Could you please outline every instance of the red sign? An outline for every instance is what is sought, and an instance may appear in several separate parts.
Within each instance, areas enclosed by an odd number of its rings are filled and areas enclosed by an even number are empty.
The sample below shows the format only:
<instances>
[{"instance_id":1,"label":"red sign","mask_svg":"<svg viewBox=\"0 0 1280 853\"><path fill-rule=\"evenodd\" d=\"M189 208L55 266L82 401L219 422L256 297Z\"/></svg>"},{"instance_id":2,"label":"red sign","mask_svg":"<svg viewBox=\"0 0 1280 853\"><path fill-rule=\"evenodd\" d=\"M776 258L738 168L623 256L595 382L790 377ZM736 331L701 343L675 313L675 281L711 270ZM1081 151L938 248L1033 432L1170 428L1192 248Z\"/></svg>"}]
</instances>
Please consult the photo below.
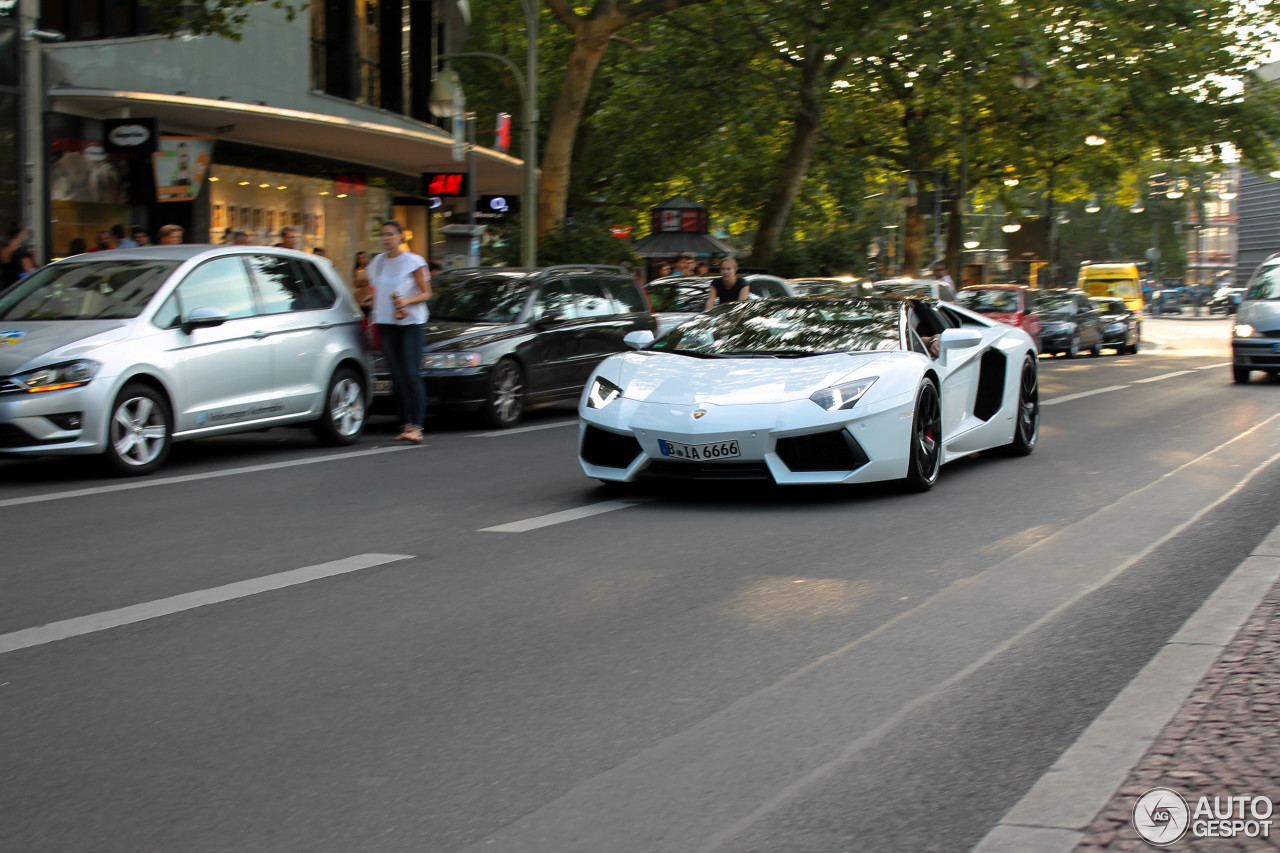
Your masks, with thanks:
<instances>
[{"instance_id":1,"label":"red sign","mask_svg":"<svg viewBox=\"0 0 1280 853\"><path fill-rule=\"evenodd\" d=\"M690 232L696 232L700 230L699 225L699 211L695 209L681 210L681 231Z\"/></svg>"},{"instance_id":2,"label":"red sign","mask_svg":"<svg viewBox=\"0 0 1280 853\"><path fill-rule=\"evenodd\" d=\"M367 190L367 180L364 175L356 174L340 174L335 176L335 190L337 194L364 194Z\"/></svg>"},{"instance_id":3,"label":"red sign","mask_svg":"<svg viewBox=\"0 0 1280 853\"><path fill-rule=\"evenodd\" d=\"M628 238L632 235L633 227L631 226L615 225L610 228L612 236L620 238Z\"/></svg>"},{"instance_id":4,"label":"red sign","mask_svg":"<svg viewBox=\"0 0 1280 853\"><path fill-rule=\"evenodd\" d=\"M424 175L425 194L429 196L448 197L458 197L466 195L466 173L429 173Z\"/></svg>"},{"instance_id":5,"label":"red sign","mask_svg":"<svg viewBox=\"0 0 1280 853\"><path fill-rule=\"evenodd\" d=\"M511 137L511 118L510 114L503 112L499 112L497 119L495 145L495 149L504 153L508 151L510 147Z\"/></svg>"}]
</instances>

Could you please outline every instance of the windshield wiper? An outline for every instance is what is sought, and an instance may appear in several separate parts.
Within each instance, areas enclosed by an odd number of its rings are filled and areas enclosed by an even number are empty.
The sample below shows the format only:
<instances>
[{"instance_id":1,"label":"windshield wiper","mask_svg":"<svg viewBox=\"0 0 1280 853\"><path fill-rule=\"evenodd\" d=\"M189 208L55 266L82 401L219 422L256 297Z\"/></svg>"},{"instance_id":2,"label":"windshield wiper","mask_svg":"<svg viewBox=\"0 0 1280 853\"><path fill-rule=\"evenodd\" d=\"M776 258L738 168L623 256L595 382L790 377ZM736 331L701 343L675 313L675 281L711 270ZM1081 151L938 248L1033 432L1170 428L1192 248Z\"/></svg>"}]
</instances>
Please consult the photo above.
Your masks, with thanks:
<instances>
[{"instance_id":1,"label":"windshield wiper","mask_svg":"<svg viewBox=\"0 0 1280 853\"><path fill-rule=\"evenodd\" d=\"M721 355L689 350L654 350L658 352L663 352L695 358L708 359L717 359L722 357Z\"/></svg>"},{"instance_id":2,"label":"windshield wiper","mask_svg":"<svg viewBox=\"0 0 1280 853\"><path fill-rule=\"evenodd\" d=\"M807 357L815 354L811 352L800 350L754 350L750 351L732 351L719 354L725 357L779 358L788 358Z\"/></svg>"}]
</instances>

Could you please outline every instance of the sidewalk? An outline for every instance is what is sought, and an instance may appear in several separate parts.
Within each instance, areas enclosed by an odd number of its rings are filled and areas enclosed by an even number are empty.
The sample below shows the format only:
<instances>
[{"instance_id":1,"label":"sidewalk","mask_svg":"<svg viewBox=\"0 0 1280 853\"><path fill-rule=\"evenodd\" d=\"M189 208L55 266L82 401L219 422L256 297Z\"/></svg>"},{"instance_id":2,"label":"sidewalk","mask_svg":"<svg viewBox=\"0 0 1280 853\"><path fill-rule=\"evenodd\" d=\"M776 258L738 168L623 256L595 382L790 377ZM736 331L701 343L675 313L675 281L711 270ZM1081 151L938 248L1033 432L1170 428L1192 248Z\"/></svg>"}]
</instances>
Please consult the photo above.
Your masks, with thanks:
<instances>
[{"instance_id":1,"label":"sidewalk","mask_svg":"<svg viewBox=\"0 0 1280 853\"><path fill-rule=\"evenodd\" d=\"M1161 849L1207 853L1280 851L1280 530L1278 526L1232 574L1031 790L974 849L974 853L1128 853ZM1143 841L1133 823L1135 804L1154 788L1169 788L1187 803L1182 825L1191 827L1179 840L1160 848ZM1271 821L1268 827L1253 823L1254 837L1205 837L1206 821L1194 821L1202 795L1212 807L1216 796L1225 810L1227 797L1268 797L1276 812L1256 817ZM1256 800L1260 811L1267 811L1266 801Z\"/></svg>"}]
</instances>

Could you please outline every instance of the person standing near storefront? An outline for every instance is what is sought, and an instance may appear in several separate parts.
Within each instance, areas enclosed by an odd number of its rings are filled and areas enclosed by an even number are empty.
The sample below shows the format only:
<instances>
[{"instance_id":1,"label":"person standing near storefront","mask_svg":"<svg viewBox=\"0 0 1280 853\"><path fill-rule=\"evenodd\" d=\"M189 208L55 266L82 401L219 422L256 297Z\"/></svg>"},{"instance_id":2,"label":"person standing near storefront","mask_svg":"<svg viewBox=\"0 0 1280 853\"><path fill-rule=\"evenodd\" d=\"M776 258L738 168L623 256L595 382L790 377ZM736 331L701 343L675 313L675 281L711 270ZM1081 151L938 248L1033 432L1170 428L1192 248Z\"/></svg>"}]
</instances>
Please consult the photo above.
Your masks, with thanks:
<instances>
[{"instance_id":1,"label":"person standing near storefront","mask_svg":"<svg viewBox=\"0 0 1280 853\"><path fill-rule=\"evenodd\" d=\"M374 290L373 320L377 327L380 344L391 374L393 388L403 427L397 439L419 444L423 441L422 425L425 411L425 391L421 377L423 327L428 317L426 302L432 295L426 259L402 248L404 237L402 224L395 220L387 220L381 228L381 240L385 251L373 259L368 266L368 278Z\"/></svg>"},{"instance_id":2,"label":"person standing near storefront","mask_svg":"<svg viewBox=\"0 0 1280 853\"><path fill-rule=\"evenodd\" d=\"M9 228L7 241L0 243L0 290L4 289L35 269L34 259L26 243L28 231L25 225L16 222Z\"/></svg>"},{"instance_id":3,"label":"person standing near storefront","mask_svg":"<svg viewBox=\"0 0 1280 853\"><path fill-rule=\"evenodd\" d=\"M184 234L184 230L181 226L174 224L167 224L160 228L158 234L158 241L160 245L178 245L183 243Z\"/></svg>"}]
</instances>

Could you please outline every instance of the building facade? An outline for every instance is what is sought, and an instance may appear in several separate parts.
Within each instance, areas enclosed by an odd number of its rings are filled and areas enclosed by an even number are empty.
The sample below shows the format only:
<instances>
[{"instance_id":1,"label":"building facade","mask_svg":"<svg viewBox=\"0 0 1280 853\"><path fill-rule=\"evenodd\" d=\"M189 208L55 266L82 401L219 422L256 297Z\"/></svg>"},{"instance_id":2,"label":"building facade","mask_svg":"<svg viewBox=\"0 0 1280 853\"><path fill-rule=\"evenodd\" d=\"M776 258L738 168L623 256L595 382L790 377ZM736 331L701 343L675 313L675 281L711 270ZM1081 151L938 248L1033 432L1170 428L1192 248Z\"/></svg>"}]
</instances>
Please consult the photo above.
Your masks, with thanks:
<instances>
[{"instance_id":1,"label":"building facade","mask_svg":"<svg viewBox=\"0 0 1280 853\"><path fill-rule=\"evenodd\" d=\"M430 255L436 229L465 208L465 200L432 198L423 175L465 171L453 135L432 124L426 104L449 18L461 0L319 0L291 21L286 11L264 4L251 8L239 42L217 36L165 35L149 6L140 0L39 0L39 28L65 34L66 41L43 45L44 179L50 220L43 255L61 257L78 236L93 244L94 234L115 224L140 225L152 233L166 222L184 226L188 242L227 242L234 231L246 231L257 245L276 243L285 225L300 229L304 249L323 248L340 268L349 269L356 250L377 250L380 221L394 216L406 224L414 251ZM480 193L515 194L520 188L520 160L480 148L471 179ZM5 109L3 74L0 70L0 110ZM0 138L0 168L6 154Z\"/></svg>"}]
</instances>

